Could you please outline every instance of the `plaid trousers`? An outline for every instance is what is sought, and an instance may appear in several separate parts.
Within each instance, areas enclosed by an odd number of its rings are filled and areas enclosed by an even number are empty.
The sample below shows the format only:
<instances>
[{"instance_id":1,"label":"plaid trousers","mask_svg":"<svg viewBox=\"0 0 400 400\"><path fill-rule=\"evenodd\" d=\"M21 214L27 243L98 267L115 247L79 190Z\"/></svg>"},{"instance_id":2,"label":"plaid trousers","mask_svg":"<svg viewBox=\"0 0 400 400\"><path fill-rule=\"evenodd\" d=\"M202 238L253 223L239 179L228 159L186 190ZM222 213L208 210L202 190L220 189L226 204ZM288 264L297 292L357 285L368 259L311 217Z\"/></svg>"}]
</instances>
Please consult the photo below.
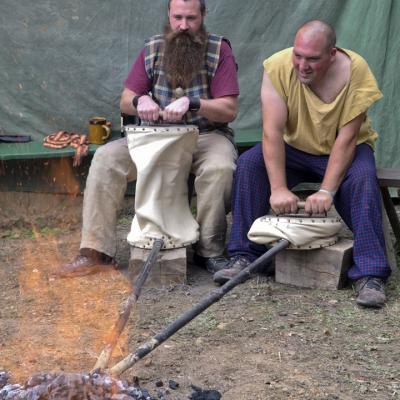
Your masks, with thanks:
<instances>
[{"instance_id":1,"label":"plaid trousers","mask_svg":"<svg viewBox=\"0 0 400 400\"><path fill-rule=\"evenodd\" d=\"M391 271L387 258L382 225L382 212L379 188L376 176L374 153L368 144L361 144L356 147L354 159L345 176L334 198L334 204L338 212L346 224L352 231L354 236L353 257L353 265L348 272L349 278L355 280L365 276L375 276L387 279ZM265 246L254 243L247 238L247 234L254 220L269 213L270 186L263 157L261 143L241 155L238 160L234 180L232 199L232 207L233 221L231 234L228 246L228 256L243 255L252 262L267 250ZM312 155L296 149L286 144L285 147L287 184L290 189L302 182L321 182L325 173L329 157Z\"/></svg>"}]
</instances>

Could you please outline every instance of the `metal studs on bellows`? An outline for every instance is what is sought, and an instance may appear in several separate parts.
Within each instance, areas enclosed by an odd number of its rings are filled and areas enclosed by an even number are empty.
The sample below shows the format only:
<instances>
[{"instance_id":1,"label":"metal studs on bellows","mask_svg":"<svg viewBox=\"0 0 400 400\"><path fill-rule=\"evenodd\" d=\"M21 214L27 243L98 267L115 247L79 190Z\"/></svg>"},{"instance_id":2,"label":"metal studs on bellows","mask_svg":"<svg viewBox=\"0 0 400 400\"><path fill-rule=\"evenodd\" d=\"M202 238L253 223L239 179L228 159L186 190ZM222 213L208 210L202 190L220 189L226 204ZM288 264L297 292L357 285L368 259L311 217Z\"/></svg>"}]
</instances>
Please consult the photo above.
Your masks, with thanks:
<instances>
[{"instance_id":1,"label":"metal studs on bellows","mask_svg":"<svg viewBox=\"0 0 400 400\"><path fill-rule=\"evenodd\" d=\"M290 243L289 249L313 249L325 247L335 244L338 240L337 235L342 227L342 222L340 218L336 217L303 217L305 216L297 217L292 215L289 217L268 215L259 218L254 222L248 234L248 238L252 241L261 244L267 245L275 242L281 239L287 239Z\"/></svg>"}]
</instances>

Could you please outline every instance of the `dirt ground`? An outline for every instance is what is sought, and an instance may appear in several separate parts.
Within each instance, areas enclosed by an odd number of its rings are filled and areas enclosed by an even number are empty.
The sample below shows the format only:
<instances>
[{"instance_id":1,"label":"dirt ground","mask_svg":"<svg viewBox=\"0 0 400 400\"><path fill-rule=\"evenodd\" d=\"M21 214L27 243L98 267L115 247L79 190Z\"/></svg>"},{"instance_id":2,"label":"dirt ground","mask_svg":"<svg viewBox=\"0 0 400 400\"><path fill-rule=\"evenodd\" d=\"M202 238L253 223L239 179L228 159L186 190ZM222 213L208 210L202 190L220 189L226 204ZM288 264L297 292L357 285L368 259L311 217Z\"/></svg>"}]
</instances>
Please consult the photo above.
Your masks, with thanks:
<instances>
[{"instance_id":1,"label":"dirt ground","mask_svg":"<svg viewBox=\"0 0 400 400\"><path fill-rule=\"evenodd\" d=\"M166 388L170 379L180 383L177 390L169 390L168 399L188 399L191 384L220 391L226 400L287 399L355 400L360 399L400 399L400 275L396 272L387 287L388 303L383 310L368 310L357 307L352 289L329 291L301 289L275 283L273 277L259 276L237 287L123 375L128 380L138 378L141 385L155 394L157 381ZM65 227L18 227L0 230L0 370L10 370L13 382L20 382L36 372L88 372L94 365L122 303L126 299L130 286L126 272L120 271L79 278L59 280L50 277L57 264L71 259L77 251L80 237L79 225ZM215 288L210 274L192 264L188 270L188 284L160 289L145 289L141 295L136 315L131 317L111 364L124 357ZM117 258L121 265L127 265L129 253L125 238L129 228L129 218L120 218L118 229L119 245Z\"/></svg>"}]
</instances>

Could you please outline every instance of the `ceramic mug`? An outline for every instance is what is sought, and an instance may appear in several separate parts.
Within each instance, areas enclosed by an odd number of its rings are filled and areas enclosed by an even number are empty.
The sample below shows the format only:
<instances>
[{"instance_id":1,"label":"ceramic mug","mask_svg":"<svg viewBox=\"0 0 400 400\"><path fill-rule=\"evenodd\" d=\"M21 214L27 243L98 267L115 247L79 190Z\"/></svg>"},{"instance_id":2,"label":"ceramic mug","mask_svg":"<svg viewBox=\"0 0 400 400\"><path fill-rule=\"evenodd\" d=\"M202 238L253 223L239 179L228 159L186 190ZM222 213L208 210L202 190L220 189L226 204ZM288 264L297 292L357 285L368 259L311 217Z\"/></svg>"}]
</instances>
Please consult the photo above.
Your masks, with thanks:
<instances>
[{"instance_id":1,"label":"ceramic mug","mask_svg":"<svg viewBox=\"0 0 400 400\"><path fill-rule=\"evenodd\" d=\"M88 140L90 144L95 144L100 145L104 144L109 137L111 133L111 129L108 125L106 118L100 117L92 117L89 122L89 127Z\"/></svg>"}]
</instances>

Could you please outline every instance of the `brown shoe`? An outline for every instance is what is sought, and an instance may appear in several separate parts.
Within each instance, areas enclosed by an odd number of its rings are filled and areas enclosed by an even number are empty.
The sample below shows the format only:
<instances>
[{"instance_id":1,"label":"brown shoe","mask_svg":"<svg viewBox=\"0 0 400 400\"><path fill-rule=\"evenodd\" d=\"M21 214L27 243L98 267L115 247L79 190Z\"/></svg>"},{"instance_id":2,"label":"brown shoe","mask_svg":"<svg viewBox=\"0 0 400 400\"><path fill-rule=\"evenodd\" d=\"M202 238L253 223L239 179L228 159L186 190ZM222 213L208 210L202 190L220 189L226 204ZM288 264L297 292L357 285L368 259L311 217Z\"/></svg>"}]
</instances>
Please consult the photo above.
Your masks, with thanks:
<instances>
[{"instance_id":1,"label":"brown shoe","mask_svg":"<svg viewBox=\"0 0 400 400\"><path fill-rule=\"evenodd\" d=\"M378 277L370 276L366 276L356 281L354 286L357 296L356 302L360 305L365 307L380 308L384 306L386 299L384 285L385 287L384 280Z\"/></svg>"},{"instance_id":2,"label":"brown shoe","mask_svg":"<svg viewBox=\"0 0 400 400\"><path fill-rule=\"evenodd\" d=\"M216 272L213 276L213 280L214 282L222 285L234 277L252 263L246 258L242 256L236 256L231 258L227 267Z\"/></svg>"},{"instance_id":3,"label":"brown shoe","mask_svg":"<svg viewBox=\"0 0 400 400\"><path fill-rule=\"evenodd\" d=\"M199 256L196 252L193 256L193 260L196 265L200 267L204 268L209 272L214 274L218 271L228 267L229 263L229 260L223 256L207 257Z\"/></svg>"},{"instance_id":4,"label":"brown shoe","mask_svg":"<svg viewBox=\"0 0 400 400\"><path fill-rule=\"evenodd\" d=\"M100 272L108 271L119 268L116 261L112 258L96 251L91 249L90 255L83 255L81 254L75 257L74 261L71 263L62 265L56 273L56 276L63 278L74 277L89 275L94 274Z\"/></svg>"}]
</instances>

